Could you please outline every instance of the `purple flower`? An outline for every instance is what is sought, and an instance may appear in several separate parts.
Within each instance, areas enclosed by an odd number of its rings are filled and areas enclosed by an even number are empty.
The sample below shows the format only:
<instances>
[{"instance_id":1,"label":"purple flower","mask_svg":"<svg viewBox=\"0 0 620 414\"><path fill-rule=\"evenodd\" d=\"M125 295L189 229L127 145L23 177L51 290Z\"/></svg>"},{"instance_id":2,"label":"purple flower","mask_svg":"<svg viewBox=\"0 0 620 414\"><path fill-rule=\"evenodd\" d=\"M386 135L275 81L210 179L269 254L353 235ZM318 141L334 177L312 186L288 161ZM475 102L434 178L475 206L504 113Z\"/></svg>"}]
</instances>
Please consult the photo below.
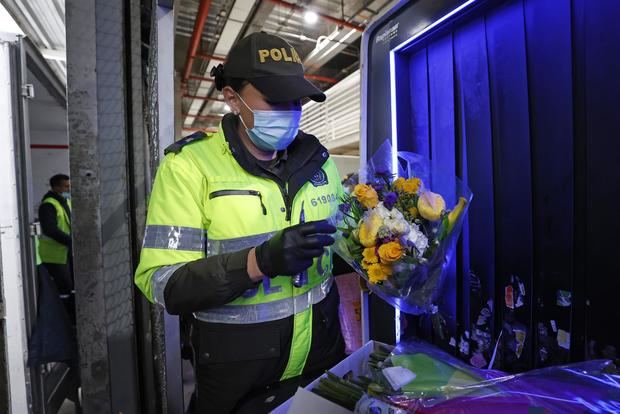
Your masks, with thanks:
<instances>
[{"instance_id":1,"label":"purple flower","mask_svg":"<svg viewBox=\"0 0 620 414\"><path fill-rule=\"evenodd\" d=\"M349 213L351 209L351 205L348 203L341 203L338 208L342 213L347 214Z\"/></svg>"},{"instance_id":2,"label":"purple flower","mask_svg":"<svg viewBox=\"0 0 620 414\"><path fill-rule=\"evenodd\" d=\"M378 183L373 183L372 186L375 190L378 193L382 192L384 188L384 184Z\"/></svg>"},{"instance_id":3,"label":"purple flower","mask_svg":"<svg viewBox=\"0 0 620 414\"><path fill-rule=\"evenodd\" d=\"M376 169L375 174L378 177L387 177L391 176L391 172L387 169L379 168L381 169Z\"/></svg>"},{"instance_id":4,"label":"purple flower","mask_svg":"<svg viewBox=\"0 0 620 414\"><path fill-rule=\"evenodd\" d=\"M396 202L398 198L398 194L394 192L389 192L391 193L386 194L383 201L384 206L389 210L391 210Z\"/></svg>"}]
</instances>

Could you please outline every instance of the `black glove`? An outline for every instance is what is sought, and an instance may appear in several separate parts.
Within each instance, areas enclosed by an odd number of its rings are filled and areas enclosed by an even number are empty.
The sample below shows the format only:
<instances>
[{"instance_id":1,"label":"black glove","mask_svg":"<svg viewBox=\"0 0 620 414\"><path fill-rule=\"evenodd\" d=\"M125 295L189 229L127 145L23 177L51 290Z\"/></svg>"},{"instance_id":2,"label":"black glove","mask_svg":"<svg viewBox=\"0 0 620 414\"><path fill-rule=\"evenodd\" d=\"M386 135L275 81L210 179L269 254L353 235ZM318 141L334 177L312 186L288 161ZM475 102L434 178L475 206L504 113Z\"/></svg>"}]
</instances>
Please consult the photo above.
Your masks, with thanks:
<instances>
[{"instance_id":1,"label":"black glove","mask_svg":"<svg viewBox=\"0 0 620 414\"><path fill-rule=\"evenodd\" d=\"M334 238L328 235L337 232L336 227L324 220L299 224L282 230L277 233L269 240L260 245L256 249L256 257L258 266L265 276L272 277L283 275L293 276L310 267L314 258L322 255L325 247L334 244Z\"/></svg>"}]
</instances>

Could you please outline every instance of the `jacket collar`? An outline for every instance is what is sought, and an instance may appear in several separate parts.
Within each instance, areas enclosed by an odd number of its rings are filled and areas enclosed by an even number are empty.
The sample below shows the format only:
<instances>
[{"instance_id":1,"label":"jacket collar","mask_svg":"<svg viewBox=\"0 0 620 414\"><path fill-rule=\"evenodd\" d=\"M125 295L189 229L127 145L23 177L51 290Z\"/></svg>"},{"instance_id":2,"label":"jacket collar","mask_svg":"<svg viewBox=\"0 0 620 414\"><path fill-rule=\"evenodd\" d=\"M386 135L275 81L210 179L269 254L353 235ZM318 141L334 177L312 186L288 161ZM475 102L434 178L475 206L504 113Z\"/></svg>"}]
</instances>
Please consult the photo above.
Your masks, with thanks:
<instances>
[{"instance_id":1,"label":"jacket collar","mask_svg":"<svg viewBox=\"0 0 620 414\"><path fill-rule=\"evenodd\" d=\"M305 171L310 164L319 164L311 173L305 172L303 179L307 174L307 180L304 179L304 182L310 179L316 170L326 161L329 156L326 149L315 136L299 131L297 136L283 155L290 166L296 166L289 171L289 177ZM247 149L243 143L238 133L238 129L239 120L238 116L228 113L222 120L222 129L224 133L224 137L228 143L233 156L240 166L252 175L273 179L275 177L263 169L259 164L256 159ZM289 181L285 179L282 181Z\"/></svg>"},{"instance_id":2,"label":"jacket collar","mask_svg":"<svg viewBox=\"0 0 620 414\"><path fill-rule=\"evenodd\" d=\"M70 222L71 220L71 210L68 204L66 199L62 196L52 191L49 191L44 195L43 200L47 198L52 198L58 201L65 211L69 219Z\"/></svg>"}]
</instances>

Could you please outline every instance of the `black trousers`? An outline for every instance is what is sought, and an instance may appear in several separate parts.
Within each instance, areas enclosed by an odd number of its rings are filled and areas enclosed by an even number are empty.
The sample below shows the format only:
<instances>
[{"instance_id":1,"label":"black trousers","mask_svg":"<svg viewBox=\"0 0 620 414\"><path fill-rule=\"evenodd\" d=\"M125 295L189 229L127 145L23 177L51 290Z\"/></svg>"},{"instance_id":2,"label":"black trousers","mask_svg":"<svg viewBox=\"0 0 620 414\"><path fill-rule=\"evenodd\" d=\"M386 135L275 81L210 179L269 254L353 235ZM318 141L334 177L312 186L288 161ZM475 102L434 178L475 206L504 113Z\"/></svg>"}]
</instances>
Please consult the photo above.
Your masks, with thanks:
<instances>
[{"instance_id":1,"label":"black trousers","mask_svg":"<svg viewBox=\"0 0 620 414\"><path fill-rule=\"evenodd\" d=\"M68 263L64 264L42 263L53 280L57 288L71 321L73 325L75 325L76 317L75 308L74 283L71 264L71 260L69 259Z\"/></svg>"},{"instance_id":2,"label":"black trousers","mask_svg":"<svg viewBox=\"0 0 620 414\"><path fill-rule=\"evenodd\" d=\"M326 298L313 306L311 349L307 359L303 375L283 382L279 381L287 365L293 330L293 317L275 321L249 325L218 324L195 321L192 339L195 355L196 387L196 407L195 414L246 413L258 414L269 412L293 395L298 386L304 386L326 370L344 358L344 342L341 334L338 316L339 296L335 284Z\"/></svg>"}]
</instances>

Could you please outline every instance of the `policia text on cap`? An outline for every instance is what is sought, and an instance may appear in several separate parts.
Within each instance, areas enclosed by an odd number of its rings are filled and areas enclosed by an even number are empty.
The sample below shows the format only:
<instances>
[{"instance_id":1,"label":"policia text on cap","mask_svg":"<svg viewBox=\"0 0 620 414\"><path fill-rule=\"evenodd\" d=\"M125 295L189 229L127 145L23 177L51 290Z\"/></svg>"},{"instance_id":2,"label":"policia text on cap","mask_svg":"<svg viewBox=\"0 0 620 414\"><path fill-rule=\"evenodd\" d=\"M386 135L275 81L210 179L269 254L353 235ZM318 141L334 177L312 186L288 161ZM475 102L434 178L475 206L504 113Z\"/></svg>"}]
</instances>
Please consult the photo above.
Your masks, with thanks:
<instances>
[{"instance_id":1,"label":"policia text on cap","mask_svg":"<svg viewBox=\"0 0 620 414\"><path fill-rule=\"evenodd\" d=\"M336 212L342 189L338 172L328 153L315 137L298 130L303 97L323 102L325 95L304 78L301 61L293 48L281 38L264 33L254 33L238 42L229 53L226 64L213 69L212 74L232 111L223 118L218 132L210 134L197 133L170 146L158 170L149 205L146 232L135 281L147 298L164 306L172 314L193 314L192 344L195 352L197 413L264 412L274 409L260 400L263 408L252 405L252 395L259 395L268 387L283 389L319 374L342 358L344 346L338 320L338 292L333 283L331 246L336 228L324 220ZM304 283L297 288L291 279L304 271Z\"/></svg>"}]
</instances>

